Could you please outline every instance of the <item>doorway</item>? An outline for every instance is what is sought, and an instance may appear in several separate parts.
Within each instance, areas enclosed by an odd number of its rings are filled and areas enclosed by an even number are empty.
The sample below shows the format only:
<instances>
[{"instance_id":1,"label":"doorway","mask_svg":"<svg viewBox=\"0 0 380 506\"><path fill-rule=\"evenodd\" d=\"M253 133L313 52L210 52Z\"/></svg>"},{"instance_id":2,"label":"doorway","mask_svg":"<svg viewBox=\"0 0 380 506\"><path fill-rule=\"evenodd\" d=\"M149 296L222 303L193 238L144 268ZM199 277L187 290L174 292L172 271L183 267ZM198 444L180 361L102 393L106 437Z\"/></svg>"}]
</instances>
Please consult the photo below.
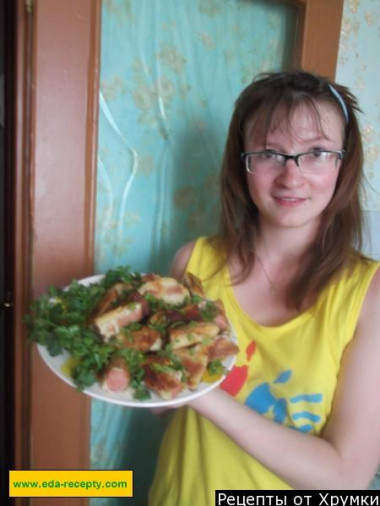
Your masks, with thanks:
<instances>
[{"instance_id":1,"label":"doorway","mask_svg":"<svg viewBox=\"0 0 380 506\"><path fill-rule=\"evenodd\" d=\"M5 485L8 481L8 470L14 467L13 457L14 427L13 412L13 386L11 365L13 356L12 331L12 291L13 253L13 243L12 236L13 226L11 209L13 204L12 163L12 127L13 115L12 111L14 82L12 30L14 15L13 3L0 0L0 203L0 343L0 442L1 482ZM10 504L6 486L2 486L3 504Z\"/></svg>"}]
</instances>

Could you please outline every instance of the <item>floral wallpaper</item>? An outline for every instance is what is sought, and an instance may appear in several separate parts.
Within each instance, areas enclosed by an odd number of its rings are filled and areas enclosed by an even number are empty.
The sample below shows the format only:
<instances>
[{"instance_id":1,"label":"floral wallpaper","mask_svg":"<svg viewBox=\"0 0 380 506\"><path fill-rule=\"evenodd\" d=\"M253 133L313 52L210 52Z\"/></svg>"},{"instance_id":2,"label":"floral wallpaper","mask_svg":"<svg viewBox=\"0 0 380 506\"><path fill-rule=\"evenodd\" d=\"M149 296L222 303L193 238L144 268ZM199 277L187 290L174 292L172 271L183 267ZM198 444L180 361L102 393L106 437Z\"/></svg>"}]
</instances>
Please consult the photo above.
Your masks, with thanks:
<instances>
[{"instance_id":1,"label":"floral wallpaper","mask_svg":"<svg viewBox=\"0 0 380 506\"><path fill-rule=\"evenodd\" d=\"M344 6L336 80L347 85L357 97L363 113L360 118L365 150L365 157L366 173L368 180L365 202L366 209L370 211L380 211L380 76L380 69L378 58L380 51L380 3L376 0L346 0Z\"/></svg>"},{"instance_id":2,"label":"floral wallpaper","mask_svg":"<svg viewBox=\"0 0 380 506\"><path fill-rule=\"evenodd\" d=\"M365 168L367 181L364 202L364 206L367 212L369 238L367 244L367 253L380 260L380 85L380 68L377 57L380 53L380 3L376 0L345 0L340 41L336 79L343 84L347 85L357 97L362 111L360 122L363 134L365 161ZM370 486L371 489L380 490L380 468Z\"/></svg>"},{"instance_id":3,"label":"floral wallpaper","mask_svg":"<svg viewBox=\"0 0 380 506\"><path fill-rule=\"evenodd\" d=\"M367 252L380 260L380 85L380 68L377 57L380 53L380 3L376 0L345 0L344 5L336 79L343 84L347 85L357 97L361 108L363 112L360 117L360 122L363 134L365 157L365 166L367 182L365 190L364 206L367 211L369 237L367 241Z\"/></svg>"},{"instance_id":4,"label":"floral wallpaper","mask_svg":"<svg viewBox=\"0 0 380 506\"><path fill-rule=\"evenodd\" d=\"M194 0L183 2L172 0L104 0L102 14L101 71L96 224L96 269L99 273L119 264L130 265L133 270L166 273L175 252L180 245L199 235L215 231L218 219L218 173L234 99L259 71L279 69L285 64L293 42L295 14L294 8L275 1L253 0ZM98 401L92 401L91 462L93 468L134 469L135 477L133 504L145 504L145 495L152 476L158 447L164 427L162 422L146 410L125 408ZM91 506L121 505L122 499L92 499Z\"/></svg>"},{"instance_id":5,"label":"floral wallpaper","mask_svg":"<svg viewBox=\"0 0 380 506\"><path fill-rule=\"evenodd\" d=\"M337 73L336 79L349 87L358 98L363 113L360 118L365 148L365 155L366 173L368 180L365 202L365 206L368 211L380 211L380 71L378 57L380 50L380 3L376 0L346 0L344 4Z\"/></svg>"}]
</instances>

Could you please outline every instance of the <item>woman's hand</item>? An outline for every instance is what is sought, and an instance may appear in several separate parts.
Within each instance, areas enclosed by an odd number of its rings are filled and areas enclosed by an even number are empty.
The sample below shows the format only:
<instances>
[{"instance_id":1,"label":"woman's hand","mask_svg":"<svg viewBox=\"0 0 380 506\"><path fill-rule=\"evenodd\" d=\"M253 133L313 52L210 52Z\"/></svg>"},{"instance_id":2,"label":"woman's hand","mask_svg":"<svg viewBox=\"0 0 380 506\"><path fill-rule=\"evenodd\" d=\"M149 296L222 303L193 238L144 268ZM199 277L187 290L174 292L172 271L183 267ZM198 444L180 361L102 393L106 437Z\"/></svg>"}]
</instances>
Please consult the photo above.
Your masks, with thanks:
<instances>
[{"instance_id":1,"label":"woman's hand","mask_svg":"<svg viewBox=\"0 0 380 506\"><path fill-rule=\"evenodd\" d=\"M153 414L158 416L163 417L171 413L175 410L187 404L186 401L181 402L181 400L179 403L171 406L164 406L160 407L150 408L150 412Z\"/></svg>"},{"instance_id":2,"label":"woman's hand","mask_svg":"<svg viewBox=\"0 0 380 506\"><path fill-rule=\"evenodd\" d=\"M157 416L163 417L170 413L172 410L172 408L164 406L164 407L149 408L149 411L153 414Z\"/></svg>"}]
</instances>

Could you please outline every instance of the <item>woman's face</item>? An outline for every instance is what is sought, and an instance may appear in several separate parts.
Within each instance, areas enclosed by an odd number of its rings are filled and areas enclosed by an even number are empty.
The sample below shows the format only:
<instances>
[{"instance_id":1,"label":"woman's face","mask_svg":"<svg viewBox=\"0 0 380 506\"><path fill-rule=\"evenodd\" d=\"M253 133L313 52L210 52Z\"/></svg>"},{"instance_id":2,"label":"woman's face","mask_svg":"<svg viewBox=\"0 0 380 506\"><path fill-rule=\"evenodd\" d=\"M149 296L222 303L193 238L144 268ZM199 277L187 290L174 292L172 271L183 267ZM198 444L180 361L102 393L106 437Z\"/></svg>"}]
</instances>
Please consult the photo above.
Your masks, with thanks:
<instances>
[{"instance_id":1,"label":"woman's face","mask_svg":"<svg viewBox=\"0 0 380 506\"><path fill-rule=\"evenodd\" d=\"M250 196L259 210L260 227L267 225L290 228L301 228L310 233L316 233L322 213L329 203L334 193L339 172L340 160L335 171L316 174L302 174L294 160L288 160L285 166L278 171L272 171L256 174L247 173L247 180ZM292 155L317 149L328 150L343 150L344 136L344 127L342 118L332 105L325 103L321 103L316 106L321 121L317 119L315 112L305 105L300 105L292 114L290 124L285 118L269 130L265 138L257 129L253 122L248 123L244 138L245 152L254 151L270 150Z\"/></svg>"}]
</instances>

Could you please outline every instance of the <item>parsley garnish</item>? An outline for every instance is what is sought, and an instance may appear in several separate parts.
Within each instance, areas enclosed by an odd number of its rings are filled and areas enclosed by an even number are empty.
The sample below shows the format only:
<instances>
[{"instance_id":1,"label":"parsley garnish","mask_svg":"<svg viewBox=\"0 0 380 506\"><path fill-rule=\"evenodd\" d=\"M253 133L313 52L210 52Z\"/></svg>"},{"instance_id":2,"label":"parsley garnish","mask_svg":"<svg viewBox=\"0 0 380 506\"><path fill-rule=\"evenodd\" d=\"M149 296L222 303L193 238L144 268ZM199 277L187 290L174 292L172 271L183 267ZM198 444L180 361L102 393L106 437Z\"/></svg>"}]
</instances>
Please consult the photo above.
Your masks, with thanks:
<instances>
[{"instance_id":1,"label":"parsley garnish","mask_svg":"<svg viewBox=\"0 0 380 506\"><path fill-rule=\"evenodd\" d=\"M225 373L225 368L220 360L215 360L213 361L212 361L208 364L207 369L211 377L212 376L217 375L221 375Z\"/></svg>"},{"instance_id":2,"label":"parsley garnish","mask_svg":"<svg viewBox=\"0 0 380 506\"><path fill-rule=\"evenodd\" d=\"M46 347L51 356L58 356L65 350L71 354L76 360L71 372L75 384L80 391L96 382L98 375L117 351L114 342L104 343L100 336L88 326L88 320L102 298L110 287L118 281L130 282L139 287L141 276L130 273L129 268L122 267L109 271L99 282L86 286L81 284L77 281L72 281L68 288L64 290L53 286L49 288L47 295L43 295L31 304L30 312L24 318L29 331L29 339Z\"/></svg>"}]
</instances>

